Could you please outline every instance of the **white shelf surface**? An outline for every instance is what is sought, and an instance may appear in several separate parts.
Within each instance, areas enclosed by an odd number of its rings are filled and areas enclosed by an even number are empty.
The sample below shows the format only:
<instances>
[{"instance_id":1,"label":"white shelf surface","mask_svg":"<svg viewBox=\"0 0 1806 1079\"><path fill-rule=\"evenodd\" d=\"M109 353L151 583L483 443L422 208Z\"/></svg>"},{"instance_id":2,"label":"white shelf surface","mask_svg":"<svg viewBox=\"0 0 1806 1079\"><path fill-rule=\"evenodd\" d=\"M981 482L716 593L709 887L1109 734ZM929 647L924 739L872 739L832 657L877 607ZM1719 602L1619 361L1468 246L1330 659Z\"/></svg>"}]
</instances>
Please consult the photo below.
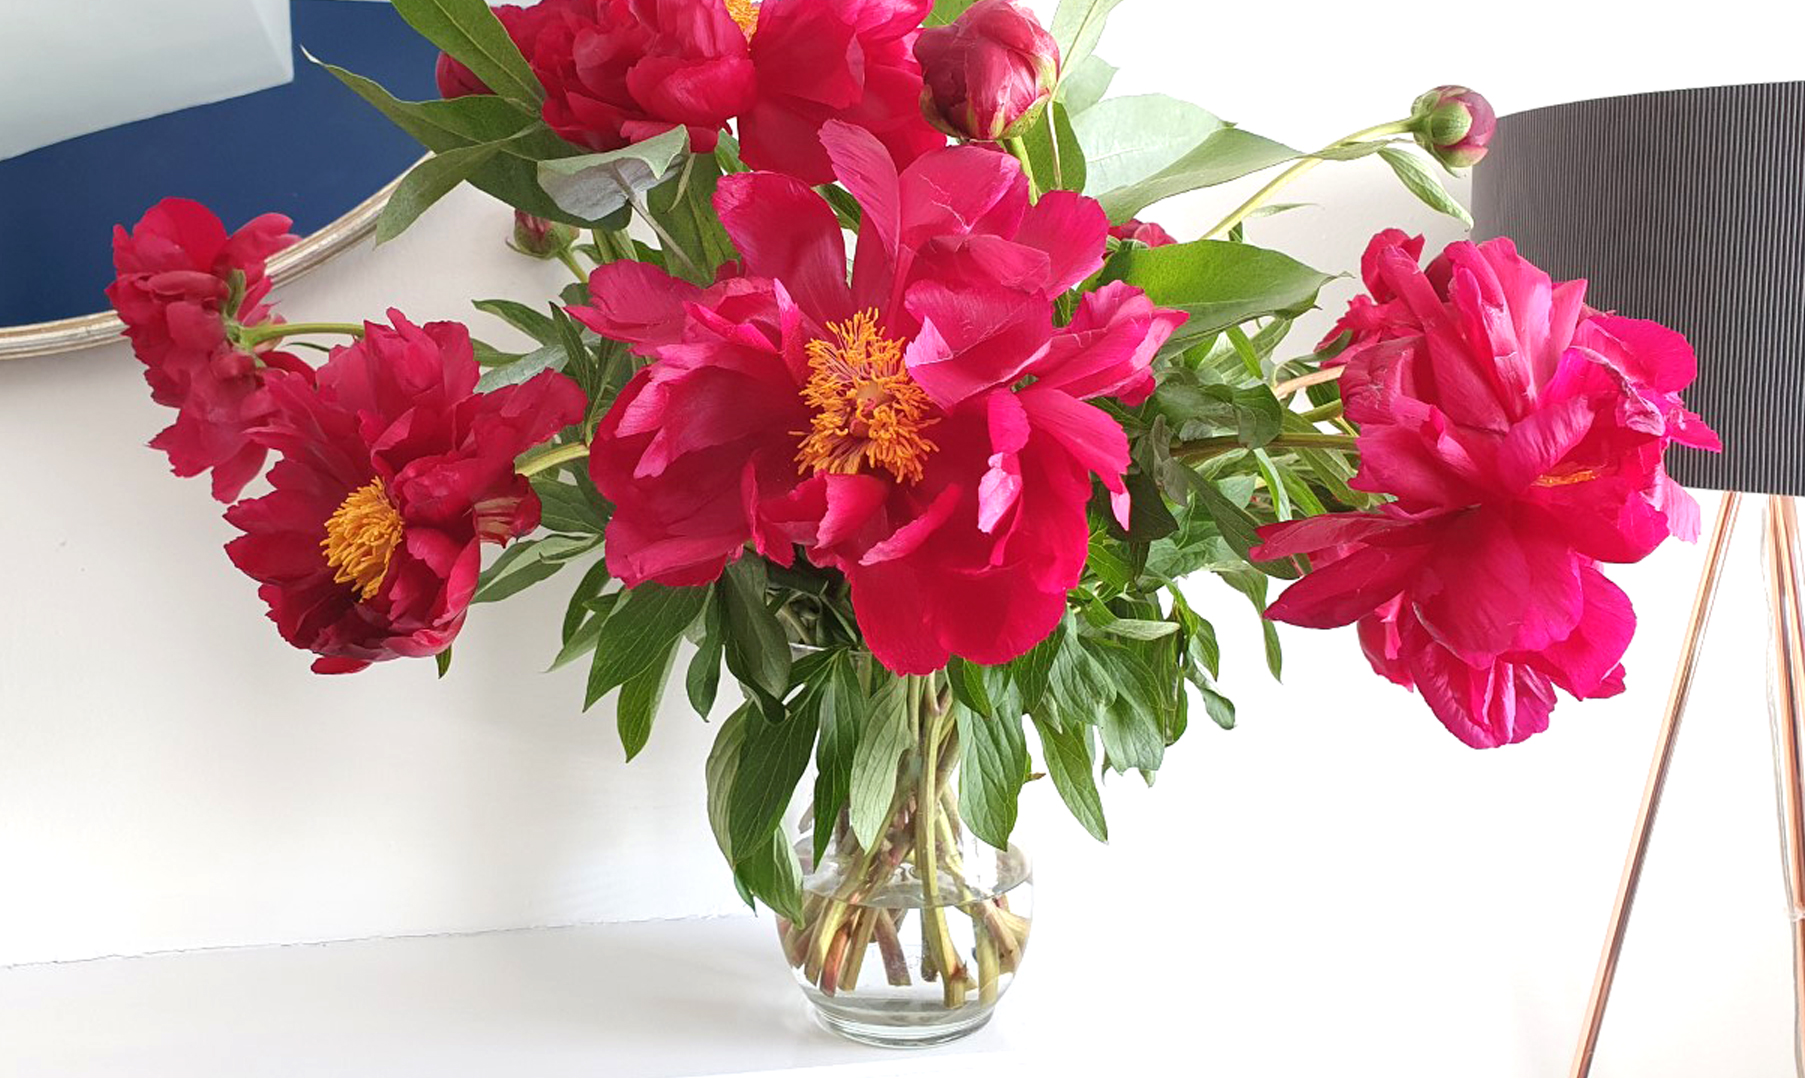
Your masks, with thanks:
<instances>
[{"instance_id":1,"label":"white shelf surface","mask_svg":"<svg viewBox=\"0 0 1806 1079\"><path fill-rule=\"evenodd\" d=\"M816 1027L781 959L769 919L747 916L183 952L0 969L0 1075L559 1075L670 1076L791 1074L844 1076L1010 1074L1036 1060L1026 1013L1052 1005L1051 984L1032 992L1034 966L991 1025L962 1043L930 1050L884 1051L849 1043Z\"/></svg>"}]
</instances>

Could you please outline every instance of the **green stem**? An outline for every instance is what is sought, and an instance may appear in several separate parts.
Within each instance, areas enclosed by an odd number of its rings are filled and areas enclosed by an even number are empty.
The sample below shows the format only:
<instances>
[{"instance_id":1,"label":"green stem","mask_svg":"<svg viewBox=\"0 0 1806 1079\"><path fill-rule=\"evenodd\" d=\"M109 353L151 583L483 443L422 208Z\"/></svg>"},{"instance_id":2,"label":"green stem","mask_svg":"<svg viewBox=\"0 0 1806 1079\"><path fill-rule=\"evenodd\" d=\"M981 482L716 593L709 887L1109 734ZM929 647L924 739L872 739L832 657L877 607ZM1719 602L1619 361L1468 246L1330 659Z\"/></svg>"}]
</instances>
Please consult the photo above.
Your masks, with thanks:
<instances>
[{"instance_id":1,"label":"green stem","mask_svg":"<svg viewBox=\"0 0 1806 1079\"><path fill-rule=\"evenodd\" d=\"M588 276L569 247L567 247L558 252L558 257L574 276L579 284L587 284Z\"/></svg>"},{"instance_id":2,"label":"green stem","mask_svg":"<svg viewBox=\"0 0 1806 1079\"><path fill-rule=\"evenodd\" d=\"M965 998L965 975L961 969L946 921L946 911L938 890L936 818L940 800L938 754L943 733L934 700L935 694L932 678L912 677L908 688L910 705L918 717L922 751L921 772L916 800L916 868L921 884L927 941L942 982L944 1006L950 1009L962 1006Z\"/></svg>"},{"instance_id":3,"label":"green stem","mask_svg":"<svg viewBox=\"0 0 1806 1079\"><path fill-rule=\"evenodd\" d=\"M311 334L343 334L361 338L365 332L362 324L320 322L316 323L270 323L240 328L237 334L238 343L243 347L250 348L262 343L292 335Z\"/></svg>"},{"instance_id":4,"label":"green stem","mask_svg":"<svg viewBox=\"0 0 1806 1079\"><path fill-rule=\"evenodd\" d=\"M1356 445L1356 439L1352 436L1315 433L1287 433L1272 439L1261 448L1272 450L1295 449L1311 449L1353 451ZM1172 457L1188 460L1202 460L1222 453L1250 449L1237 436L1225 436L1175 443L1172 448Z\"/></svg>"},{"instance_id":5,"label":"green stem","mask_svg":"<svg viewBox=\"0 0 1806 1079\"><path fill-rule=\"evenodd\" d=\"M1036 179L1032 163L1023 139L1019 137L1005 140L1003 144L1015 159L1020 163L1023 173L1029 184L1031 203L1038 201L1042 190Z\"/></svg>"},{"instance_id":6,"label":"green stem","mask_svg":"<svg viewBox=\"0 0 1806 1079\"><path fill-rule=\"evenodd\" d=\"M1317 423L1335 419L1342 416L1344 406L1342 400L1337 400L1306 411L1299 414L1299 418L1309 423Z\"/></svg>"},{"instance_id":7,"label":"green stem","mask_svg":"<svg viewBox=\"0 0 1806 1079\"><path fill-rule=\"evenodd\" d=\"M589 455L590 449L588 445L583 443L572 443L563 445L543 448L537 452L529 454L517 463L516 472L521 475L528 477L568 462L584 458Z\"/></svg>"},{"instance_id":8,"label":"green stem","mask_svg":"<svg viewBox=\"0 0 1806 1079\"><path fill-rule=\"evenodd\" d=\"M1203 235L1207 239L1223 236L1266 203L1279 191L1320 164L1325 158L1313 154L1297 162L1282 172ZM1415 120L1407 118L1378 125L1352 133L1329 144L1319 154L1381 137L1410 132L1416 124Z\"/></svg>"}]
</instances>

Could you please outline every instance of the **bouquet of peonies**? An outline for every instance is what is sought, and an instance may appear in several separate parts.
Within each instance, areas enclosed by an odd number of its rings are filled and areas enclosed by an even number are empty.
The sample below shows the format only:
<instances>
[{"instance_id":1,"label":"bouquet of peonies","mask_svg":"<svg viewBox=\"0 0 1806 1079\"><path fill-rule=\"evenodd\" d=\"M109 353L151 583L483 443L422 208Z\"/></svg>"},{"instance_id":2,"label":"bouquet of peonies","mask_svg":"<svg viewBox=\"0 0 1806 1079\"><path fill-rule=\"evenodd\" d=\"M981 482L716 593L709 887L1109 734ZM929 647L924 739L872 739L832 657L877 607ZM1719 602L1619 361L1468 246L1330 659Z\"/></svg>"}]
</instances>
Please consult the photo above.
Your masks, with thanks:
<instances>
[{"instance_id":1,"label":"bouquet of peonies","mask_svg":"<svg viewBox=\"0 0 1806 1079\"><path fill-rule=\"evenodd\" d=\"M1103 838L1098 772L1154 774L1195 708L1229 728L1214 621L1180 587L1188 574L1215 573L1251 600L1277 677L1276 620L1320 628L1354 623L1375 671L1421 694L1438 720L1469 746L1502 746L1546 729L1556 686L1579 699L1618 693L1634 615L1599 564L1640 560L1670 534L1693 538L1699 510L1662 469L1668 443L1716 449L1715 436L1680 403L1695 358L1676 332L1585 306L1582 282L1554 283L1504 240L1456 244L1422 267L1422 240L1382 231L1360 266L1366 289L1313 352L1289 355L1287 333L1330 277L1244 235L1290 180L1321 163L1377 155L1431 207L1464 217L1422 156L1451 171L1480 161L1494 126L1489 105L1459 86L1430 90L1403 117L1304 154L1164 96L1107 98L1113 68L1092 54L1114 0L1063 0L1048 29L1010 0L556 0L492 11L480 0L394 0L401 15L442 49L439 101L406 102L338 67L332 73L434 152L401 181L376 230L391 238L454 185L470 183L516 208L515 246L569 265L577 279L554 303L476 302L538 343L524 355L498 351L455 323L287 324L271 313L263 260L293 240L275 214L230 233L198 204L167 199L116 240L113 297L157 400L179 414L154 442L181 476L207 473L239 536L226 552L259 586L280 634L332 674L399 657L436 657L442 675L468 610L557 577L572 589L553 666L587 663L586 709L611 692L627 757L640 751L687 639L683 692L707 716L725 664L743 694L707 762L710 820L743 894L772 906L804 985L822 999L849 992L873 947L892 987L928 981L944 1009L990 1004L1026 945L1027 911L1010 905L1009 843L1035 731L1044 773L1084 827ZM1200 239L1181 242L1136 215L1159 200L1273 169L1282 171ZM814 761L806 839L794 841L782 818ZM348 335L316 369L284 345L321 333ZM1272 579L1297 581L1268 605Z\"/></svg>"}]
</instances>

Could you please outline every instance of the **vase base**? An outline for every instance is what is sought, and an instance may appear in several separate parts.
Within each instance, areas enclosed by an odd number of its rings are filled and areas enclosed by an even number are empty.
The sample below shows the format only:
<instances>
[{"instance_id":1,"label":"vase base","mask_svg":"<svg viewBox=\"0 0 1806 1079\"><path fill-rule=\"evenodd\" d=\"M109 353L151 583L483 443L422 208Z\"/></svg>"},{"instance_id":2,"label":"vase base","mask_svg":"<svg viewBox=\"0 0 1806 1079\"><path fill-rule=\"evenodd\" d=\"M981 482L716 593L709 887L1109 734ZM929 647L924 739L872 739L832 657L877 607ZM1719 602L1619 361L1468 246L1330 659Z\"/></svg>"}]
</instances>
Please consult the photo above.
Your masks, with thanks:
<instances>
[{"instance_id":1,"label":"vase base","mask_svg":"<svg viewBox=\"0 0 1806 1079\"><path fill-rule=\"evenodd\" d=\"M962 1039L978 1031L990 1021L994 1007L961 1009L953 1014L896 1013L886 1014L867 1008L858 1009L857 1014L811 1001L809 1010L817 1023L830 1032L853 1041L882 1048L903 1049L930 1048Z\"/></svg>"}]
</instances>

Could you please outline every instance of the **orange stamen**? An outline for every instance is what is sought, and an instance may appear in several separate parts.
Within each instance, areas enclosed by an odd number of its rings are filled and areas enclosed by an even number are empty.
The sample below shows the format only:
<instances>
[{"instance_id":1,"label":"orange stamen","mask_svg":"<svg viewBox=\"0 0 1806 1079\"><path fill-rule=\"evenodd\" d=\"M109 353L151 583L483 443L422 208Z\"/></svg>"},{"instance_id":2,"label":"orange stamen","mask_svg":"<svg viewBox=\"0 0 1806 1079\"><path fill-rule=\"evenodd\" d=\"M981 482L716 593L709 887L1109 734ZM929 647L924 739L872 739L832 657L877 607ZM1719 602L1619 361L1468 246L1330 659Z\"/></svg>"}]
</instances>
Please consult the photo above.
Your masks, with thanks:
<instances>
[{"instance_id":1,"label":"orange stamen","mask_svg":"<svg viewBox=\"0 0 1806 1079\"><path fill-rule=\"evenodd\" d=\"M938 448L920 432L937 421L928 395L911 379L903 362L904 343L882 336L875 311L867 310L842 323L828 324L835 341L818 339L805 346L813 374L800 394L816 413L797 454L800 472L851 474L865 468L883 468L900 482L913 483L922 479L924 459Z\"/></svg>"},{"instance_id":2,"label":"orange stamen","mask_svg":"<svg viewBox=\"0 0 1806 1079\"><path fill-rule=\"evenodd\" d=\"M328 566L335 569L335 582L353 585L362 600L370 600L379 589L386 574L393 551L403 538L404 528L400 514L389 499L382 479L378 477L350 494L325 523L326 536L321 544Z\"/></svg>"}]
</instances>

